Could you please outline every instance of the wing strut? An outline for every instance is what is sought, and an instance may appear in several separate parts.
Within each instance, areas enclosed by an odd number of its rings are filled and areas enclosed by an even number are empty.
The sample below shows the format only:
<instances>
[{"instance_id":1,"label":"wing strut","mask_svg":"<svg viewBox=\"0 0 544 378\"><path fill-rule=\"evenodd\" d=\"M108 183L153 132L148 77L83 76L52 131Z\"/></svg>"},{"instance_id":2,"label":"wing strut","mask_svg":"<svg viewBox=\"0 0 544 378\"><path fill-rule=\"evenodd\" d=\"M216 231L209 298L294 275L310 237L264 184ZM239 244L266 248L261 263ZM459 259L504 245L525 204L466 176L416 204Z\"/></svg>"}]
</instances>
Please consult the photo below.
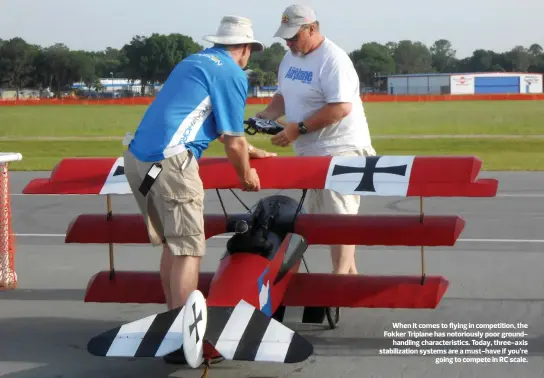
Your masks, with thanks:
<instances>
[{"instance_id":1,"label":"wing strut","mask_svg":"<svg viewBox=\"0 0 544 378\"><path fill-rule=\"evenodd\" d=\"M328 308L318 308L304 309L309 313L314 312L309 316L316 316L318 312L323 311L328 321L330 328L332 329L336 328L336 326L339 320L340 308L326 307ZM293 219L293 224L295 224L297 218L301 211L308 189L303 189L303 193ZM302 261L306 269L307 273L310 273L309 268L304 255L302 255Z\"/></svg>"}]
</instances>

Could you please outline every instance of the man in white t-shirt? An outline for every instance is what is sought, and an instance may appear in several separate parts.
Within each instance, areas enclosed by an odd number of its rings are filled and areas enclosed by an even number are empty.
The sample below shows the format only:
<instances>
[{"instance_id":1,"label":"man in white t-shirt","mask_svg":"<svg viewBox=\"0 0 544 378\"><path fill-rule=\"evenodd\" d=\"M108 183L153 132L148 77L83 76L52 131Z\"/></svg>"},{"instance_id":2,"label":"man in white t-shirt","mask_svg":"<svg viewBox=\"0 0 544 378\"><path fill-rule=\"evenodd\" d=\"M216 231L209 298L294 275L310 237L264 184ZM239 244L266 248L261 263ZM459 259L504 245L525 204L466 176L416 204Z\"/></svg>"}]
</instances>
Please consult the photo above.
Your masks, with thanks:
<instances>
[{"instance_id":1,"label":"man in white t-shirt","mask_svg":"<svg viewBox=\"0 0 544 378\"><path fill-rule=\"evenodd\" d=\"M372 146L365 113L360 95L360 82L356 71L348 54L334 43L320 33L318 20L313 10L305 6L291 5L283 12L281 25L274 36L285 39L289 48L280 65L278 74L279 88L266 109L255 116L275 120L285 115L285 130L271 138L273 144L286 147L292 143L296 154L300 156L330 156L347 155L372 156L377 155ZM360 206L360 195L344 195L328 190L310 190L308 194L307 209L309 213L357 214ZM355 245L331 245L331 255L334 274L357 274L354 257Z\"/></svg>"}]
</instances>

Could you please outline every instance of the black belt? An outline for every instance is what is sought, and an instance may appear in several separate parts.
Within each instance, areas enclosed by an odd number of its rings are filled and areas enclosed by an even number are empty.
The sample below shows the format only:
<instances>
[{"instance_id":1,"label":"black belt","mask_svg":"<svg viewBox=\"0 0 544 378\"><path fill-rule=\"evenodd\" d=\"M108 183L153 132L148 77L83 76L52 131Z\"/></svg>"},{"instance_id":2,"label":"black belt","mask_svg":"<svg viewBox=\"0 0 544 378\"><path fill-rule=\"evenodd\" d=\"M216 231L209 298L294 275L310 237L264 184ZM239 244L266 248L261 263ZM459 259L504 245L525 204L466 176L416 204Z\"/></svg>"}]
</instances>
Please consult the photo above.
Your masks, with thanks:
<instances>
[{"instance_id":1,"label":"black belt","mask_svg":"<svg viewBox=\"0 0 544 378\"><path fill-rule=\"evenodd\" d=\"M145 197L147 195L153 184L163 169L161 164L159 163L153 163L147 173L139 188L140 193Z\"/></svg>"}]
</instances>

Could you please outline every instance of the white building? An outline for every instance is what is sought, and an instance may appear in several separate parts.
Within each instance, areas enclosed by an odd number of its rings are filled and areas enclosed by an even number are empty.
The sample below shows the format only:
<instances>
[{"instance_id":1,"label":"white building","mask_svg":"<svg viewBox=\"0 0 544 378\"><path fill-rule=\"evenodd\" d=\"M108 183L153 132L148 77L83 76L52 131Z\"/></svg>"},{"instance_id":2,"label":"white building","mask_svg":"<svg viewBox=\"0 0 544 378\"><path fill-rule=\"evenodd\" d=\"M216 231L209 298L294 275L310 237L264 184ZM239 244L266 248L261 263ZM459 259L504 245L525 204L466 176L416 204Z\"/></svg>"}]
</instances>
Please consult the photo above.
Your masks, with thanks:
<instances>
[{"instance_id":1,"label":"white building","mask_svg":"<svg viewBox=\"0 0 544 378\"><path fill-rule=\"evenodd\" d=\"M137 93L141 93L141 84L140 80L135 80L115 78L100 78L99 80L105 92L126 91ZM80 82L72 84L72 88L75 89L88 90L89 88L83 83ZM146 87L146 92L151 89L158 91L162 86L161 84L157 84L149 85L149 83ZM95 87L90 89L95 90Z\"/></svg>"},{"instance_id":2,"label":"white building","mask_svg":"<svg viewBox=\"0 0 544 378\"><path fill-rule=\"evenodd\" d=\"M398 75L392 75L387 77L387 88L389 94L397 95L406 94L413 95L436 94L498 94L521 93L543 93L543 74L537 73L524 73L495 72L491 73L465 73L461 74L453 73L433 73Z\"/></svg>"}]
</instances>

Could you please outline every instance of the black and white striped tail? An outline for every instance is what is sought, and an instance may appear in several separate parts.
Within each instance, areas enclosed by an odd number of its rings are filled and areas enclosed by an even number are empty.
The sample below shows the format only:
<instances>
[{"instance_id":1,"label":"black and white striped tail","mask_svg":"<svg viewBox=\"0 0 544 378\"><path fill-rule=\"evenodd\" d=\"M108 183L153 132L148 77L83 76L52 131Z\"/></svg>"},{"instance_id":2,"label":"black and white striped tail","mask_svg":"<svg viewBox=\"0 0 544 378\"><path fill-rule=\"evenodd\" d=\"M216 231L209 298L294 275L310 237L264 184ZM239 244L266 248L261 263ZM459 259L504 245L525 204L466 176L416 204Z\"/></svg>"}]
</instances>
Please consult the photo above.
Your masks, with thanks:
<instances>
[{"instance_id":1,"label":"black and white striped tail","mask_svg":"<svg viewBox=\"0 0 544 378\"><path fill-rule=\"evenodd\" d=\"M286 363L295 363L305 361L313 352L313 346L300 335L257 309L242 299L236 307L208 307L207 324L204 339L208 342L227 360L275 362ZM94 355L108 357L162 357L183 347L183 327L184 307L147 317L112 329L93 338L89 342L87 347L89 352Z\"/></svg>"},{"instance_id":2,"label":"black and white striped tail","mask_svg":"<svg viewBox=\"0 0 544 378\"><path fill-rule=\"evenodd\" d=\"M90 340L87 346L88 351L93 355L109 357L162 357L183 347L183 325L184 307L166 312L149 316L145 318L114 328L95 337Z\"/></svg>"},{"instance_id":3,"label":"black and white striped tail","mask_svg":"<svg viewBox=\"0 0 544 378\"><path fill-rule=\"evenodd\" d=\"M208 323L205 338L226 360L274 362L287 363L297 363L306 360L313 352L313 346L299 334L273 319L243 300L235 308L217 307L208 307Z\"/></svg>"}]
</instances>

